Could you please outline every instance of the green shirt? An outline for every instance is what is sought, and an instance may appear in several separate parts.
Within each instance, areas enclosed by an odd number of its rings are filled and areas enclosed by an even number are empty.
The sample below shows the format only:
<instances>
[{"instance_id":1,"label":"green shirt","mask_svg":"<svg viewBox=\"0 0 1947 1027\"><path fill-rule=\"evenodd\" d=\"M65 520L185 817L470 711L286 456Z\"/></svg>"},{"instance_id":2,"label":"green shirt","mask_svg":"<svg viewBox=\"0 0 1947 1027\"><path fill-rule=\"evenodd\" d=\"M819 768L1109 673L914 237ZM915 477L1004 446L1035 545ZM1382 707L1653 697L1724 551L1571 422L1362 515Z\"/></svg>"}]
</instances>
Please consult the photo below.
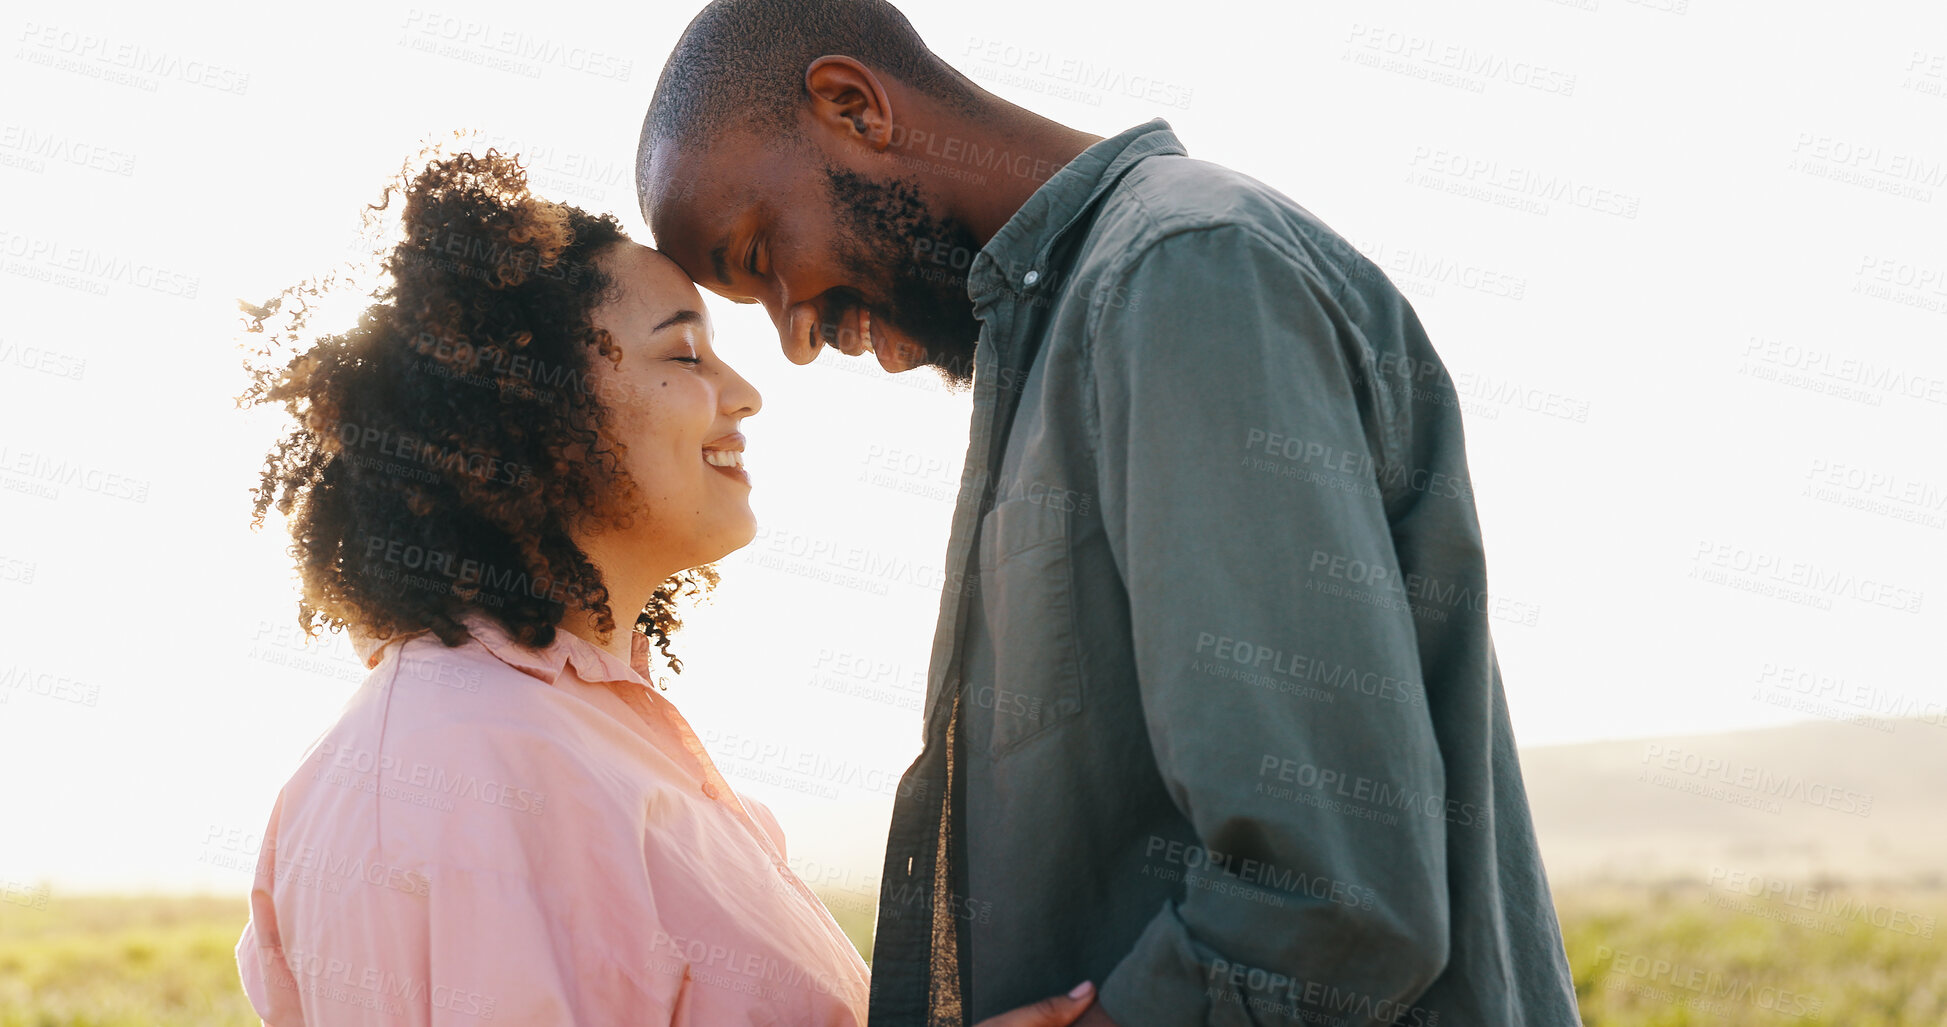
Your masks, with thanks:
<instances>
[{"instance_id":1,"label":"green shirt","mask_svg":"<svg viewBox=\"0 0 1947 1027\"><path fill-rule=\"evenodd\" d=\"M972 262L968 288L980 320L971 432L927 687L924 750L901 781L882 881L870 1008L873 1027L971 1022L1095 979L1104 1009L1122 1025L1306 1024L1506 1027L1579 1024L1569 967L1530 820L1490 631L1491 601L1455 389L1409 305L1378 268L1291 199L1240 173L1191 159L1160 118L1091 146L1042 185Z\"/></svg>"}]
</instances>

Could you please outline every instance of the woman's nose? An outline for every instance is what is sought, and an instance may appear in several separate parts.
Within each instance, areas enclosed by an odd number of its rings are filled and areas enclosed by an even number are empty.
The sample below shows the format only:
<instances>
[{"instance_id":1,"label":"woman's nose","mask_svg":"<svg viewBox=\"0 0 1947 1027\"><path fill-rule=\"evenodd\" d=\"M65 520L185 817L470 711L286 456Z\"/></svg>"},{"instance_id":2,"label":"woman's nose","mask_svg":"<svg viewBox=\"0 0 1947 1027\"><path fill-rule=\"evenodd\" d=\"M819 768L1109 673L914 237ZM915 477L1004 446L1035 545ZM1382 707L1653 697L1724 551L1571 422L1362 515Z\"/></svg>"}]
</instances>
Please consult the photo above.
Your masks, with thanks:
<instances>
[{"instance_id":1,"label":"woman's nose","mask_svg":"<svg viewBox=\"0 0 1947 1027\"><path fill-rule=\"evenodd\" d=\"M726 363L724 369L726 378L721 391L721 406L724 412L732 416L749 417L758 413L762 407L761 392Z\"/></svg>"}]
</instances>

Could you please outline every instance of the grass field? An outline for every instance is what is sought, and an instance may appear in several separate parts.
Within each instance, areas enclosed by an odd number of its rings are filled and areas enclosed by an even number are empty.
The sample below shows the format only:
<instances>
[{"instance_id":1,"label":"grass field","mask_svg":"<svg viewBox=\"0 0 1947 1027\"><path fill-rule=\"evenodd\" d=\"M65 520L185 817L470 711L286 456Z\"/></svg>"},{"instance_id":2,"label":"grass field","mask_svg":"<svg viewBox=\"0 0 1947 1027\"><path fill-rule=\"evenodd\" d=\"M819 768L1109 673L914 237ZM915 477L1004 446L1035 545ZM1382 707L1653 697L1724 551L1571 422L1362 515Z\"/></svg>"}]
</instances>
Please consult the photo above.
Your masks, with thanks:
<instances>
[{"instance_id":1,"label":"grass field","mask_svg":"<svg viewBox=\"0 0 1947 1027\"><path fill-rule=\"evenodd\" d=\"M1752 898L1739 891L1689 887L1558 890L1557 903L1585 1024L1589 1027L1687 1027L1694 1025L1834 1024L1843 1027L1930 1027L1947 1024L1947 940L1936 927L1947 911L1947 891L1924 890L1797 892L1785 900Z\"/></svg>"},{"instance_id":2,"label":"grass field","mask_svg":"<svg viewBox=\"0 0 1947 1027\"><path fill-rule=\"evenodd\" d=\"M1936 1027L1947 1022L1947 942L1934 927L1947 910L1947 891L1826 892L1795 895L1788 902L1693 886L1685 888L1614 887L1561 890L1556 899L1587 1027L1689 1027L1695 1025L1833 1024L1842 1027ZM248 912L242 897L142 897L12 895L0 905L0 1027L253 1027L257 1023L236 982L233 949ZM865 946L871 917L862 902L840 902L837 917L857 945Z\"/></svg>"}]
</instances>

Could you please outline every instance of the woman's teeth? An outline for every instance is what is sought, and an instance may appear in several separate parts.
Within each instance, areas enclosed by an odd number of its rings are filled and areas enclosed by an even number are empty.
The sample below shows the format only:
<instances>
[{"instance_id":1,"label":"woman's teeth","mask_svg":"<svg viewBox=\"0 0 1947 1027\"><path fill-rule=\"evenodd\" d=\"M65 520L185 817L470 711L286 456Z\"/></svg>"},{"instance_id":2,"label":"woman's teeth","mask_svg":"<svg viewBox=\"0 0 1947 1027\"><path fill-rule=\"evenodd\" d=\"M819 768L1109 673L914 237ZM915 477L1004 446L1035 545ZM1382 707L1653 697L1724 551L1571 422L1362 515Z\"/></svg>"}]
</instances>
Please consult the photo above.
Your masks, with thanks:
<instances>
[{"instance_id":1,"label":"woman's teeth","mask_svg":"<svg viewBox=\"0 0 1947 1027\"><path fill-rule=\"evenodd\" d=\"M862 352L873 352L871 333L871 321L869 309L860 308L860 330L862 342Z\"/></svg>"},{"instance_id":2,"label":"woman's teeth","mask_svg":"<svg viewBox=\"0 0 1947 1027\"><path fill-rule=\"evenodd\" d=\"M743 455L740 451L724 450L703 450L706 461L715 466L741 468L743 464Z\"/></svg>"}]
</instances>

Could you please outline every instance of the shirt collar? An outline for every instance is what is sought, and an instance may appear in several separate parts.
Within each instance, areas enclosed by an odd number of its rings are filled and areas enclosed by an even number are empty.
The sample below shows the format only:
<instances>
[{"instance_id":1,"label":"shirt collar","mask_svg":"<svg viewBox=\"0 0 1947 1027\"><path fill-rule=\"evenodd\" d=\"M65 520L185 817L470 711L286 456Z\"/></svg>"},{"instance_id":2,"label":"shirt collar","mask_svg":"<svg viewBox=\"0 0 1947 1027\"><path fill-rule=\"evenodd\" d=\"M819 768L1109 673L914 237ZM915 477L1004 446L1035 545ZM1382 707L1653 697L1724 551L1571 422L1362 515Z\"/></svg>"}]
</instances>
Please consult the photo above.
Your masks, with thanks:
<instances>
[{"instance_id":1,"label":"shirt collar","mask_svg":"<svg viewBox=\"0 0 1947 1027\"><path fill-rule=\"evenodd\" d=\"M1148 156L1160 154L1188 155L1165 119L1156 118L1089 146L1042 184L979 252L969 270L969 295L978 307L991 303L1000 289L1022 289L1024 275L1032 269L1047 278L1046 261L1055 243L1131 165Z\"/></svg>"},{"instance_id":2,"label":"shirt collar","mask_svg":"<svg viewBox=\"0 0 1947 1027\"><path fill-rule=\"evenodd\" d=\"M498 660L552 685L564 666L572 664L578 677L585 682L619 681L648 686L650 676L650 640L639 632L630 630L631 658L627 663L567 630L556 629L554 643L542 649L519 644L491 616L473 610L460 616L470 635ZM354 649L368 670L378 666L385 646L426 632L422 630L377 640L356 624L349 631Z\"/></svg>"}]
</instances>

